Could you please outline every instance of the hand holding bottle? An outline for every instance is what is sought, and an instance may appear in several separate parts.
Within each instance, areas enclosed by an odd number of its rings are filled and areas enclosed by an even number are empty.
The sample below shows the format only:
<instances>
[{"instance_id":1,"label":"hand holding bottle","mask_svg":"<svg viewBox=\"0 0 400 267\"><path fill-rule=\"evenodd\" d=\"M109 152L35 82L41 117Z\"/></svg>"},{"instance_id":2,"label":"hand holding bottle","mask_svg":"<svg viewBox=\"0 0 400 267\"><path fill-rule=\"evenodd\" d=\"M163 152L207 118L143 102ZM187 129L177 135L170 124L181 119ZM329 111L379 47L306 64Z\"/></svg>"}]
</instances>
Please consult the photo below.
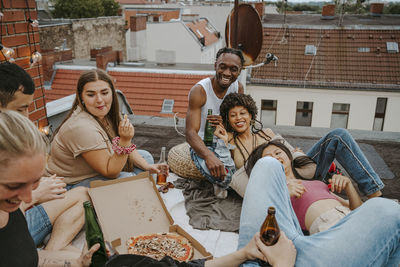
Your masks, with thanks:
<instances>
[{"instance_id":1,"label":"hand holding bottle","mask_svg":"<svg viewBox=\"0 0 400 267\"><path fill-rule=\"evenodd\" d=\"M277 267L290 267L294 266L297 252L295 247L292 241L288 239L284 232L281 230L279 240L275 245L271 246L266 246L261 240L258 232L255 237L256 244L259 250L263 254L264 258L262 260L269 262L272 266Z\"/></svg>"},{"instance_id":2,"label":"hand holding bottle","mask_svg":"<svg viewBox=\"0 0 400 267\"><path fill-rule=\"evenodd\" d=\"M98 243L94 245L88 250L87 248L87 244L85 242L85 244L80 257L78 260L78 266L87 267L91 266L92 258L93 253L97 251L100 247L100 244Z\"/></svg>"},{"instance_id":3,"label":"hand holding bottle","mask_svg":"<svg viewBox=\"0 0 400 267\"><path fill-rule=\"evenodd\" d=\"M219 115L208 115L207 118L208 121L210 122L212 127L216 127L218 125L222 123L222 117Z\"/></svg>"}]
</instances>

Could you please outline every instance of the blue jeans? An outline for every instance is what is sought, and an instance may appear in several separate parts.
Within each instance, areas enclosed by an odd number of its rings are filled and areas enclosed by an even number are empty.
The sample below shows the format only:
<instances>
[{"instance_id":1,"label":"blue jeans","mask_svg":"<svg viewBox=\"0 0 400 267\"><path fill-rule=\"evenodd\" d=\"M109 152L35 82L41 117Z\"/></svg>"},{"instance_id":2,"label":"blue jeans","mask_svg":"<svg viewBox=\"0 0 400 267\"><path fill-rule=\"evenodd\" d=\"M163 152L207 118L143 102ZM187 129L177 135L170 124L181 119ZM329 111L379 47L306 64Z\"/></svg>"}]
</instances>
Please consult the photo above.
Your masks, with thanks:
<instances>
[{"instance_id":1,"label":"blue jeans","mask_svg":"<svg viewBox=\"0 0 400 267\"><path fill-rule=\"evenodd\" d=\"M373 169L356 142L347 130L339 128L331 131L317 142L307 153L308 156L314 160L317 164L315 179L322 180L324 181L327 175L331 163L336 159L351 177L358 185L359 189L366 195L370 195L378 191L384 187L383 182Z\"/></svg>"},{"instance_id":2,"label":"blue jeans","mask_svg":"<svg viewBox=\"0 0 400 267\"><path fill-rule=\"evenodd\" d=\"M217 139L217 142L212 144L214 145L206 147L213 152L220 161L224 164L227 174L223 180L213 177L207 167L205 160L198 156L196 152L191 148L190 149L191 158L196 166L200 172L207 180L213 184L216 184L224 189L227 189L232 179L232 175L234 174L236 170L234 162L231 156L230 149L233 149L233 146L229 144L227 146L222 139Z\"/></svg>"},{"instance_id":3,"label":"blue jeans","mask_svg":"<svg viewBox=\"0 0 400 267\"><path fill-rule=\"evenodd\" d=\"M90 182L98 180L107 181L111 179L100 175L97 175L97 176L85 179L76 184L68 184L66 187L67 190L80 186L86 187L90 188ZM154 159L153 157L148 151L144 150L137 150L140 155L145 159L148 164L154 164ZM135 167L132 172L120 172L120 174L118 178L124 178L137 175L138 174L144 171L144 170Z\"/></svg>"},{"instance_id":4,"label":"blue jeans","mask_svg":"<svg viewBox=\"0 0 400 267\"><path fill-rule=\"evenodd\" d=\"M36 246L40 245L48 234L50 234L52 230L52 225L48 216L42 205L37 205L30 209L25 212L25 217L27 222L28 228L29 231L34 241Z\"/></svg>"},{"instance_id":5,"label":"blue jeans","mask_svg":"<svg viewBox=\"0 0 400 267\"><path fill-rule=\"evenodd\" d=\"M304 236L290 201L290 197L286 183L286 178L282 165L276 160L270 157L264 157L255 164L249 179L243 203L240 221L239 240L239 248L244 247L259 230L266 216L268 207L273 205L276 209L276 217L280 228L294 244L297 251L296 266L326 267L333 266L349 267L384 266L392 266L397 267L400 262L400 205L391 200L382 198L374 198L367 201L344 218L331 228L325 231L309 236ZM256 261L248 261L241 266L260 266Z\"/></svg>"}]
</instances>

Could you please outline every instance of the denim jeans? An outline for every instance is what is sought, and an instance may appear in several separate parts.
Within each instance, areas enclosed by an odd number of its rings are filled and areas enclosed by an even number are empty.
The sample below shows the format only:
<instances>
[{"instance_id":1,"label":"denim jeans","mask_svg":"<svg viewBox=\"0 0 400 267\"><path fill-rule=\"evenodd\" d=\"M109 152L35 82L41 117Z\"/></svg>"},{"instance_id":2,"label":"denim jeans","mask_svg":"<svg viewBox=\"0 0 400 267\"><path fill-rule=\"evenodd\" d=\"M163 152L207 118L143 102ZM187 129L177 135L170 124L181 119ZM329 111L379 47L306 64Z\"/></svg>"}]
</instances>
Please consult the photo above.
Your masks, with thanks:
<instances>
[{"instance_id":1,"label":"denim jeans","mask_svg":"<svg viewBox=\"0 0 400 267\"><path fill-rule=\"evenodd\" d=\"M34 241L36 246L40 245L48 234L50 234L52 230L52 225L48 216L42 205L37 205L26 211L25 214L26 222L27 220L28 229Z\"/></svg>"},{"instance_id":2,"label":"denim jeans","mask_svg":"<svg viewBox=\"0 0 400 267\"><path fill-rule=\"evenodd\" d=\"M232 179L232 175L234 174L236 170L234 162L231 156L230 149L233 149L233 146L229 144L227 146L222 139L217 139L217 142L212 144L214 145L206 147L213 152L220 161L224 164L227 174L223 180L213 177L207 167L205 160L198 156L196 152L191 148L190 149L191 158L198 169L205 178L210 182L219 186L224 189L227 189Z\"/></svg>"},{"instance_id":3,"label":"denim jeans","mask_svg":"<svg viewBox=\"0 0 400 267\"><path fill-rule=\"evenodd\" d=\"M294 244L297 251L296 266L324 267L335 266L347 267L386 266L398 267L400 260L400 205L391 200L382 198L374 198L367 201L344 218L331 228L325 231L309 236L304 236L291 204L284 171L282 165L276 160L270 157L264 157L256 163L250 176L243 203L240 221L239 240L238 248L244 247L251 239L256 232L260 230L262 223L266 216L268 207L273 205L276 209L276 217L280 228ZM256 261L248 261L241 266L260 266Z\"/></svg>"},{"instance_id":4,"label":"denim jeans","mask_svg":"<svg viewBox=\"0 0 400 267\"><path fill-rule=\"evenodd\" d=\"M353 138L347 130L339 128L331 131L317 142L307 153L308 156L314 160L317 164L315 179L324 181L327 175L329 167L335 158L339 162L350 176L358 185L360 191L367 195L370 195L383 188L384 186L383 182L373 169L365 156Z\"/></svg>"},{"instance_id":5,"label":"denim jeans","mask_svg":"<svg viewBox=\"0 0 400 267\"><path fill-rule=\"evenodd\" d=\"M85 179L76 184L68 184L66 187L67 190L80 186L86 187L90 187L90 182L98 180L107 181L111 179L100 175L97 175L97 176ZM120 178L124 178L137 175L138 174L144 171L144 170L135 167L133 171L134 172L120 172L120 174L117 179ZM148 151L144 150L138 150L138 153L145 159L148 164L154 164L154 161L153 157Z\"/></svg>"}]
</instances>

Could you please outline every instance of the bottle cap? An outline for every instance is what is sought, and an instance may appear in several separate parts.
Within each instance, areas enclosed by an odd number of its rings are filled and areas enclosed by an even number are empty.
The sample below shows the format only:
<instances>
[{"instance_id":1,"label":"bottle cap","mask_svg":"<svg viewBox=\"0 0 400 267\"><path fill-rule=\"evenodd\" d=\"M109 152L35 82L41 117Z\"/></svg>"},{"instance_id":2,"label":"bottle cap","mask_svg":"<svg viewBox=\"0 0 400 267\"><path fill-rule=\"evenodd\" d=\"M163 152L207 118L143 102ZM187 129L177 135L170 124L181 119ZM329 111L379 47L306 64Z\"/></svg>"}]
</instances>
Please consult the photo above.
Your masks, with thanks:
<instances>
[{"instance_id":1,"label":"bottle cap","mask_svg":"<svg viewBox=\"0 0 400 267\"><path fill-rule=\"evenodd\" d=\"M276 211L274 207L269 207L268 209L268 213L271 214L275 214Z\"/></svg>"}]
</instances>

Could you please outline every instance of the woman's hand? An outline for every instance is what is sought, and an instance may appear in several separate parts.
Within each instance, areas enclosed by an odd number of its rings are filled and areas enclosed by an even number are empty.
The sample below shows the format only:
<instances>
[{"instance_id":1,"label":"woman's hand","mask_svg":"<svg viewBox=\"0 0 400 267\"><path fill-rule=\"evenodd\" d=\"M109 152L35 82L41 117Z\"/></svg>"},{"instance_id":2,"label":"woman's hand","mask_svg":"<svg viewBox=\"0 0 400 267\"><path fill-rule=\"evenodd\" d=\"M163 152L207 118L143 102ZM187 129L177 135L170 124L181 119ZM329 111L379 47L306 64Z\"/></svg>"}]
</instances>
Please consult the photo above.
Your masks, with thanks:
<instances>
[{"instance_id":1,"label":"woman's hand","mask_svg":"<svg viewBox=\"0 0 400 267\"><path fill-rule=\"evenodd\" d=\"M150 164L148 168L146 169L151 173L158 173L162 171L164 171L168 177L169 173L169 166L166 164Z\"/></svg>"},{"instance_id":2,"label":"woman's hand","mask_svg":"<svg viewBox=\"0 0 400 267\"><path fill-rule=\"evenodd\" d=\"M331 179L327 180L330 184L331 188L330 187L331 192L335 192L341 193L342 190L346 190L351 183L350 179L347 177L342 175L337 174L333 175Z\"/></svg>"},{"instance_id":3,"label":"woman's hand","mask_svg":"<svg viewBox=\"0 0 400 267\"><path fill-rule=\"evenodd\" d=\"M218 124L216 127L215 132L214 130L214 135L217 136L217 137L225 142L225 144L228 144L228 135L223 125L222 124Z\"/></svg>"},{"instance_id":4,"label":"woman's hand","mask_svg":"<svg viewBox=\"0 0 400 267\"><path fill-rule=\"evenodd\" d=\"M86 241L80 257L78 260L78 264L80 263L81 265L79 266L84 267L89 267L91 263L93 253L97 251L100 247L100 244L98 243L94 245L89 249L91 250L87 250L87 246Z\"/></svg>"},{"instance_id":5,"label":"woman's hand","mask_svg":"<svg viewBox=\"0 0 400 267\"><path fill-rule=\"evenodd\" d=\"M288 239L284 232L280 231L280 236L276 244L272 246L268 246L264 245L261 240L258 232L255 237L256 244L259 250L263 255L264 258L262 260L269 262L272 266L277 267L290 267L294 266L297 252L295 247L292 241Z\"/></svg>"},{"instance_id":6,"label":"woman's hand","mask_svg":"<svg viewBox=\"0 0 400 267\"><path fill-rule=\"evenodd\" d=\"M302 183L301 180L294 179L290 179L288 180L287 181L288 190L289 192L291 197L296 196L294 197L299 198L307 191L306 189Z\"/></svg>"},{"instance_id":7,"label":"woman's hand","mask_svg":"<svg viewBox=\"0 0 400 267\"><path fill-rule=\"evenodd\" d=\"M129 146L134 135L134 128L132 124L130 122L127 115L125 113L124 117L119 124L118 131L119 137L120 135L120 140L119 145L122 146Z\"/></svg>"},{"instance_id":8,"label":"woman's hand","mask_svg":"<svg viewBox=\"0 0 400 267\"><path fill-rule=\"evenodd\" d=\"M261 233L257 232L244 248L243 247L245 254L247 260L251 260L260 259L264 261L267 261L266 257L264 255L258 248L257 243L257 239L259 239L260 234Z\"/></svg>"},{"instance_id":9,"label":"woman's hand","mask_svg":"<svg viewBox=\"0 0 400 267\"><path fill-rule=\"evenodd\" d=\"M56 199L60 199L65 197L64 193L68 190L65 189L66 184L63 179L62 177L56 177L56 175L53 175L49 177L42 177L38 186L35 190L32 191L32 195L34 200L33 204L37 203L41 203L52 200Z\"/></svg>"}]
</instances>

